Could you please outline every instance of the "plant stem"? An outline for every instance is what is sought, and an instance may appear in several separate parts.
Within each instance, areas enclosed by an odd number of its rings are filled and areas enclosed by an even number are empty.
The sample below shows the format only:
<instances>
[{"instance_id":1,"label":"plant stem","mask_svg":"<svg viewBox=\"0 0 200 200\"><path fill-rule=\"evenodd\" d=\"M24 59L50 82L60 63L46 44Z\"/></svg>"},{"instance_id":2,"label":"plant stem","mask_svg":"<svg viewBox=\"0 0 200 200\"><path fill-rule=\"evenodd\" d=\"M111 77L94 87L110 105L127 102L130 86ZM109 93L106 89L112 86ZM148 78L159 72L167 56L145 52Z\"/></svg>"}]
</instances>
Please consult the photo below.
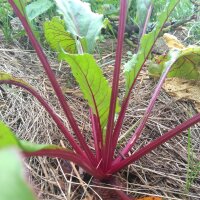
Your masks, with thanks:
<instances>
[{"instance_id":1,"label":"plant stem","mask_svg":"<svg viewBox=\"0 0 200 200\"><path fill-rule=\"evenodd\" d=\"M123 200L136 200L127 196L129 195L126 195L126 194L123 190L116 188L115 193ZM113 179L113 181L111 177L111 184L117 186L119 186L120 189L120 186L116 178Z\"/></svg>"},{"instance_id":2,"label":"plant stem","mask_svg":"<svg viewBox=\"0 0 200 200\"><path fill-rule=\"evenodd\" d=\"M98 122L98 120L97 120L95 115L93 114L91 109L89 110L90 114L90 117L92 125L92 131L95 148L97 161L99 164L102 154L101 155L102 146L102 135L100 131L101 129L100 124Z\"/></svg>"},{"instance_id":3,"label":"plant stem","mask_svg":"<svg viewBox=\"0 0 200 200\"><path fill-rule=\"evenodd\" d=\"M196 115L188 120L177 126L173 129L169 131L163 135L151 142L133 154L129 157L117 163L112 166L111 170L108 171L107 174L111 174L115 173L120 170L124 168L128 165L139 159L153 150L170 139L186 130L193 125L199 122L200 122L200 113Z\"/></svg>"},{"instance_id":4,"label":"plant stem","mask_svg":"<svg viewBox=\"0 0 200 200\"><path fill-rule=\"evenodd\" d=\"M51 83L57 97L60 103L62 108L63 108L64 112L67 117L72 128L78 139L84 150L88 156L88 157L92 163L97 163L95 158L88 146L75 120L67 103L60 87L53 72L45 55L40 45L36 39L25 17L23 16L13 0L8 0L11 5L13 8L17 16L18 16L22 23L25 29L34 48L40 60L49 79Z\"/></svg>"},{"instance_id":5,"label":"plant stem","mask_svg":"<svg viewBox=\"0 0 200 200\"><path fill-rule=\"evenodd\" d=\"M168 65L165 71L161 77L158 84L157 85L155 90L153 94L149 104L142 119L141 120L139 125L133 134L133 135L125 147L121 152L117 159L114 162L116 163L117 162L125 156L127 156L126 155L134 145L137 140L141 134L145 126L149 116L152 110L159 95L163 84L167 75L171 68L174 63L173 61L170 65Z\"/></svg>"},{"instance_id":6,"label":"plant stem","mask_svg":"<svg viewBox=\"0 0 200 200\"><path fill-rule=\"evenodd\" d=\"M188 152L187 161L187 167L186 182L186 191L188 192L190 187L191 181L190 182L191 170L190 172L191 166L191 160L192 156L191 147L191 130L189 127L188 132L188 141L187 154Z\"/></svg>"},{"instance_id":7,"label":"plant stem","mask_svg":"<svg viewBox=\"0 0 200 200\"><path fill-rule=\"evenodd\" d=\"M124 194L126 193L121 190L116 189L115 191L118 196L121 197L122 200L136 200L127 196L129 195Z\"/></svg>"},{"instance_id":8,"label":"plant stem","mask_svg":"<svg viewBox=\"0 0 200 200\"><path fill-rule=\"evenodd\" d=\"M92 165L88 164L87 159L84 158L80 155L78 155L72 152L69 152L66 150L59 149L55 150L45 149L47 150L41 150L34 152L24 152L24 154L26 157L39 156L46 156L56 158L54 157L60 158L65 160L69 160L75 163L79 166L81 167L89 173L96 178L101 179L99 180L103 179L104 175L104 173L103 172L99 170L97 171Z\"/></svg>"},{"instance_id":9,"label":"plant stem","mask_svg":"<svg viewBox=\"0 0 200 200\"><path fill-rule=\"evenodd\" d=\"M146 35L146 32L149 20L150 19L153 8L153 3L151 2L148 8L146 18L144 23L143 28L140 35L140 39L145 33Z\"/></svg>"},{"instance_id":10,"label":"plant stem","mask_svg":"<svg viewBox=\"0 0 200 200\"><path fill-rule=\"evenodd\" d=\"M111 96L109 114L108 121L107 125L106 138L105 142L103 159L104 161L104 168L107 169L110 167L112 160L112 153L111 155L112 149L112 137L114 125L114 120L116 105L117 100L119 83L120 69L121 62L122 56L123 44L124 36L126 21L128 5L128 1L126 0L121 0L120 3L120 16L119 20L118 37L116 55L115 62L115 66L113 74L112 92Z\"/></svg>"},{"instance_id":11,"label":"plant stem","mask_svg":"<svg viewBox=\"0 0 200 200\"><path fill-rule=\"evenodd\" d=\"M113 150L112 155L114 155L114 151L116 147L118 140L118 139L121 129L125 115L129 102L130 97L133 89L135 85L137 78L147 59L156 41L159 36L159 34L157 34L151 47L149 51L145 53L144 61L141 65L141 66L138 71L132 84L122 103L121 110L119 114L113 134ZM161 29L161 31L163 27L168 18L166 18L165 22L164 22L162 27ZM177 2L175 6L174 7L179 3ZM168 17L169 15L171 13L168 13ZM137 53L140 53L140 49L139 52Z\"/></svg>"}]
</instances>

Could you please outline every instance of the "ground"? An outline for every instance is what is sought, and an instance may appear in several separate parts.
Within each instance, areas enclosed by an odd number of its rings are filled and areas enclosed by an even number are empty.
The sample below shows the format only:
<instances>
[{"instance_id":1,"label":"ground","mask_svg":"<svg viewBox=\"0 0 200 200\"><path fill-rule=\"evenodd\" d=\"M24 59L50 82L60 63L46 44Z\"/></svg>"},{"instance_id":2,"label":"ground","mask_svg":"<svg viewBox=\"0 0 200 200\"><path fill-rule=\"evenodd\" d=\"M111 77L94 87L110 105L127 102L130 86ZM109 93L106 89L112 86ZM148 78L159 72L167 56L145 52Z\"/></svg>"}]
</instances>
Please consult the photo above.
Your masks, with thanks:
<instances>
[{"instance_id":1,"label":"ground","mask_svg":"<svg viewBox=\"0 0 200 200\"><path fill-rule=\"evenodd\" d=\"M187 160L187 132L184 132L133 164L116 175L122 186L115 186L103 185L109 189L117 188L124 191L129 195L133 197L140 197L152 195L162 197L167 200L170 199L180 200L187 199L196 200L200 199L200 180L199 176L190 187L189 191L186 191L186 178L188 169ZM102 199L102 190L96 188L100 187L97 181L87 176L74 166L74 164L56 159L42 158L32 158L26 161L27 176L37 194L39 199L47 200L48 199L57 200L64 199L71 200L90 199L97 191L96 199ZM33 142L40 143L51 143L68 146L67 142L46 112L36 100L30 95L23 91L10 86L3 86L3 90L0 93L0 119L11 127L21 139L26 139ZM48 80L44 73L35 53L30 47L24 47L20 43L6 44L0 41L0 70L11 73L16 76L24 79L34 86L48 101L53 106L55 111L62 117L68 127L69 125L62 112ZM146 144L150 141L158 137L196 113L193 103L189 101L176 101L163 90L162 90L152 114L143 133L134 150ZM51 65L60 83L72 110L77 120L80 127L84 132L88 142L92 145L90 137L90 125L88 121L88 108L71 74L68 66L64 63L61 64L57 62L54 55L50 52L46 51L47 55L50 59ZM141 118L147 106L153 90L158 80L150 79L145 67L139 77L136 88L134 90L124 124L119 145L123 146L130 135L124 135L129 128ZM111 82L111 78L114 62L114 50L115 42L110 40L105 43L100 44L101 57L96 56L99 62L102 66L106 76ZM196 156L196 160L200 160L200 123L191 128L191 133L193 150ZM120 84L120 96L123 96L124 90L124 81L121 77ZM129 47L125 46L123 62L128 59L126 52Z\"/></svg>"}]
</instances>

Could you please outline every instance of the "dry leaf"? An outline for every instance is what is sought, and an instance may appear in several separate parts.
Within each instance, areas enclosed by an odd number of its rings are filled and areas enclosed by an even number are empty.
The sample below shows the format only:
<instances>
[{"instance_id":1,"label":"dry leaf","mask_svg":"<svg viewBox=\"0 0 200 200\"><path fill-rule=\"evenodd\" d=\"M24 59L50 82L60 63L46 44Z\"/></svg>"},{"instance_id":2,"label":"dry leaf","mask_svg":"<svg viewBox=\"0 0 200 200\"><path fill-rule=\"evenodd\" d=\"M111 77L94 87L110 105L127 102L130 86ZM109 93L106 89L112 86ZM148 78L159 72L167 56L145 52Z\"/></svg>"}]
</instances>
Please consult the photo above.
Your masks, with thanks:
<instances>
[{"instance_id":1,"label":"dry leaf","mask_svg":"<svg viewBox=\"0 0 200 200\"><path fill-rule=\"evenodd\" d=\"M144 198L135 199L138 200L162 200L162 198L158 197L142 197Z\"/></svg>"},{"instance_id":2,"label":"dry leaf","mask_svg":"<svg viewBox=\"0 0 200 200\"><path fill-rule=\"evenodd\" d=\"M196 110L199 112L200 112L200 81L188 80L186 80L178 78L170 78L166 79L164 84L163 87L167 93L174 97L175 97L176 100L184 99L193 101L195 105Z\"/></svg>"},{"instance_id":3,"label":"dry leaf","mask_svg":"<svg viewBox=\"0 0 200 200\"><path fill-rule=\"evenodd\" d=\"M176 38L178 37L175 37L175 36L168 33L165 33L163 36L163 38L166 44L169 48L170 49L182 49L186 47Z\"/></svg>"}]
</instances>

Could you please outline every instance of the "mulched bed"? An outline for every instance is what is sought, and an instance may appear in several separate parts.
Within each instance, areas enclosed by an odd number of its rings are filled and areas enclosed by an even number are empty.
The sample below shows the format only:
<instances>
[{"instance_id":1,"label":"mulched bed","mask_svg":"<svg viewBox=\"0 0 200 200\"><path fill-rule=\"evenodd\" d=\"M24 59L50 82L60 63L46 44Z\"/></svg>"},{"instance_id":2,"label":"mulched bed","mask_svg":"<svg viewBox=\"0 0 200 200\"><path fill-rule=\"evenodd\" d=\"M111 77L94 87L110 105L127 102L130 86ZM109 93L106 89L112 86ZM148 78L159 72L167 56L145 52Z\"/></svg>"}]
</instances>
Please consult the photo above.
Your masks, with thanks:
<instances>
[{"instance_id":1,"label":"mulched bed","mask_svg":"<svg viewBox=\"0 0 200 200\"><path fill-rule=\"evenodd\" d=\"M30 158L25 164L29 180L37 193L39 199L47 200L48 199L57 200L70 199L75 200L86 199L85 196L91 196L97 191L96 199L102 199L100 190L95 188L107 187L110 190L114 188L126 191L131 197L140 197L144 196L155 195L168 199L174 199L178 200L189 199L196 200L200 199L200 177L198 177L191 186L189 192L186 191L187 157L187 132L184 133L174 138L146 156L131 165L116 175L122 183L121 187L113 185L108 185L100 186L95 180L83 174L71 163L67 163L57 159L41 158ZM53 143L68 146L67 142L44 109L33 97L22 90L11 86L1 86L5 92L0 91L0 119L10 126L21 139L25 139L37 143ZM44 73L35 53L31 50L27 50L16 45L6 45L0 42L0 70L7 72L24 79L34 86L48 101L63 120L68 128L70 129L69 125L59 105L48 80ZM192 102L183 101L177 102L162 90L152 114L142 135L133 151L158 137L196 113ZM88 118L88 108L70 72L69 67L64 63L60 64L52 57L50 52L47 52L52 67L60 83L80 128L84 131L86 140L91 144L90 125ZM140 75L129 105L121 135L120 146L124 146L130 135L122 136L128 129L141 118L147 106L157 81L149 78L145 68ZM106 76L110 82L114 63L114 52L108 53L113 43L111 40L109 46L106 42L107 49L103 49L102 58L96 57L102 65ZM196 160L200 160L200 123L191 128L192 142L193 150L196 156ZM124 90L124 81L121 77L120 84L120 96L123 96ZM127 60L126 52L123 60Z\"/></svg>"}]
</instances>

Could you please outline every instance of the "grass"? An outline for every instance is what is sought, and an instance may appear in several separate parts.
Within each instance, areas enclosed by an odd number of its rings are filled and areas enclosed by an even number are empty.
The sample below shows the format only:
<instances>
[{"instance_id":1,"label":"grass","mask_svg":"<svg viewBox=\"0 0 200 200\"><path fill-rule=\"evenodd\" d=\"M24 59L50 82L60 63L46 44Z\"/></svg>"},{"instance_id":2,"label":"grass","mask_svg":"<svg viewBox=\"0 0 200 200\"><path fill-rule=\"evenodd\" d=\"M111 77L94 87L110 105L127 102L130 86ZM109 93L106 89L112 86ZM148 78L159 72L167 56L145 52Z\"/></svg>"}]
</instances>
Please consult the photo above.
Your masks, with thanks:
<instances>
[{"instance_id":1,"label":"grass","mask_svg":"<svg viewBox=\"0 0 200 200\"><path fill-rule=\"evenodd\" d=\"M190 189L192 184L193 184L195 180L198 176L200 171L200 161L196 161L196 157L193 151L191 139L191 127L188 131L188 145L187 149L188 153L188 164L187 168L186 185L186 190L188 193Z\"/></svg>"},{"instance_id":2,"label":"grass","mask_svg":"<svg viewBox=\"0 0 200 200\"><path fill-rule=\"evenodd\" d=\"M10 6L7 1L3 0L0 0L0 28L2 31L6 42L8 42L12 41L12 29L10 21L11 20L11 16L13 13Z\"/></svg>"}]
</instances>

